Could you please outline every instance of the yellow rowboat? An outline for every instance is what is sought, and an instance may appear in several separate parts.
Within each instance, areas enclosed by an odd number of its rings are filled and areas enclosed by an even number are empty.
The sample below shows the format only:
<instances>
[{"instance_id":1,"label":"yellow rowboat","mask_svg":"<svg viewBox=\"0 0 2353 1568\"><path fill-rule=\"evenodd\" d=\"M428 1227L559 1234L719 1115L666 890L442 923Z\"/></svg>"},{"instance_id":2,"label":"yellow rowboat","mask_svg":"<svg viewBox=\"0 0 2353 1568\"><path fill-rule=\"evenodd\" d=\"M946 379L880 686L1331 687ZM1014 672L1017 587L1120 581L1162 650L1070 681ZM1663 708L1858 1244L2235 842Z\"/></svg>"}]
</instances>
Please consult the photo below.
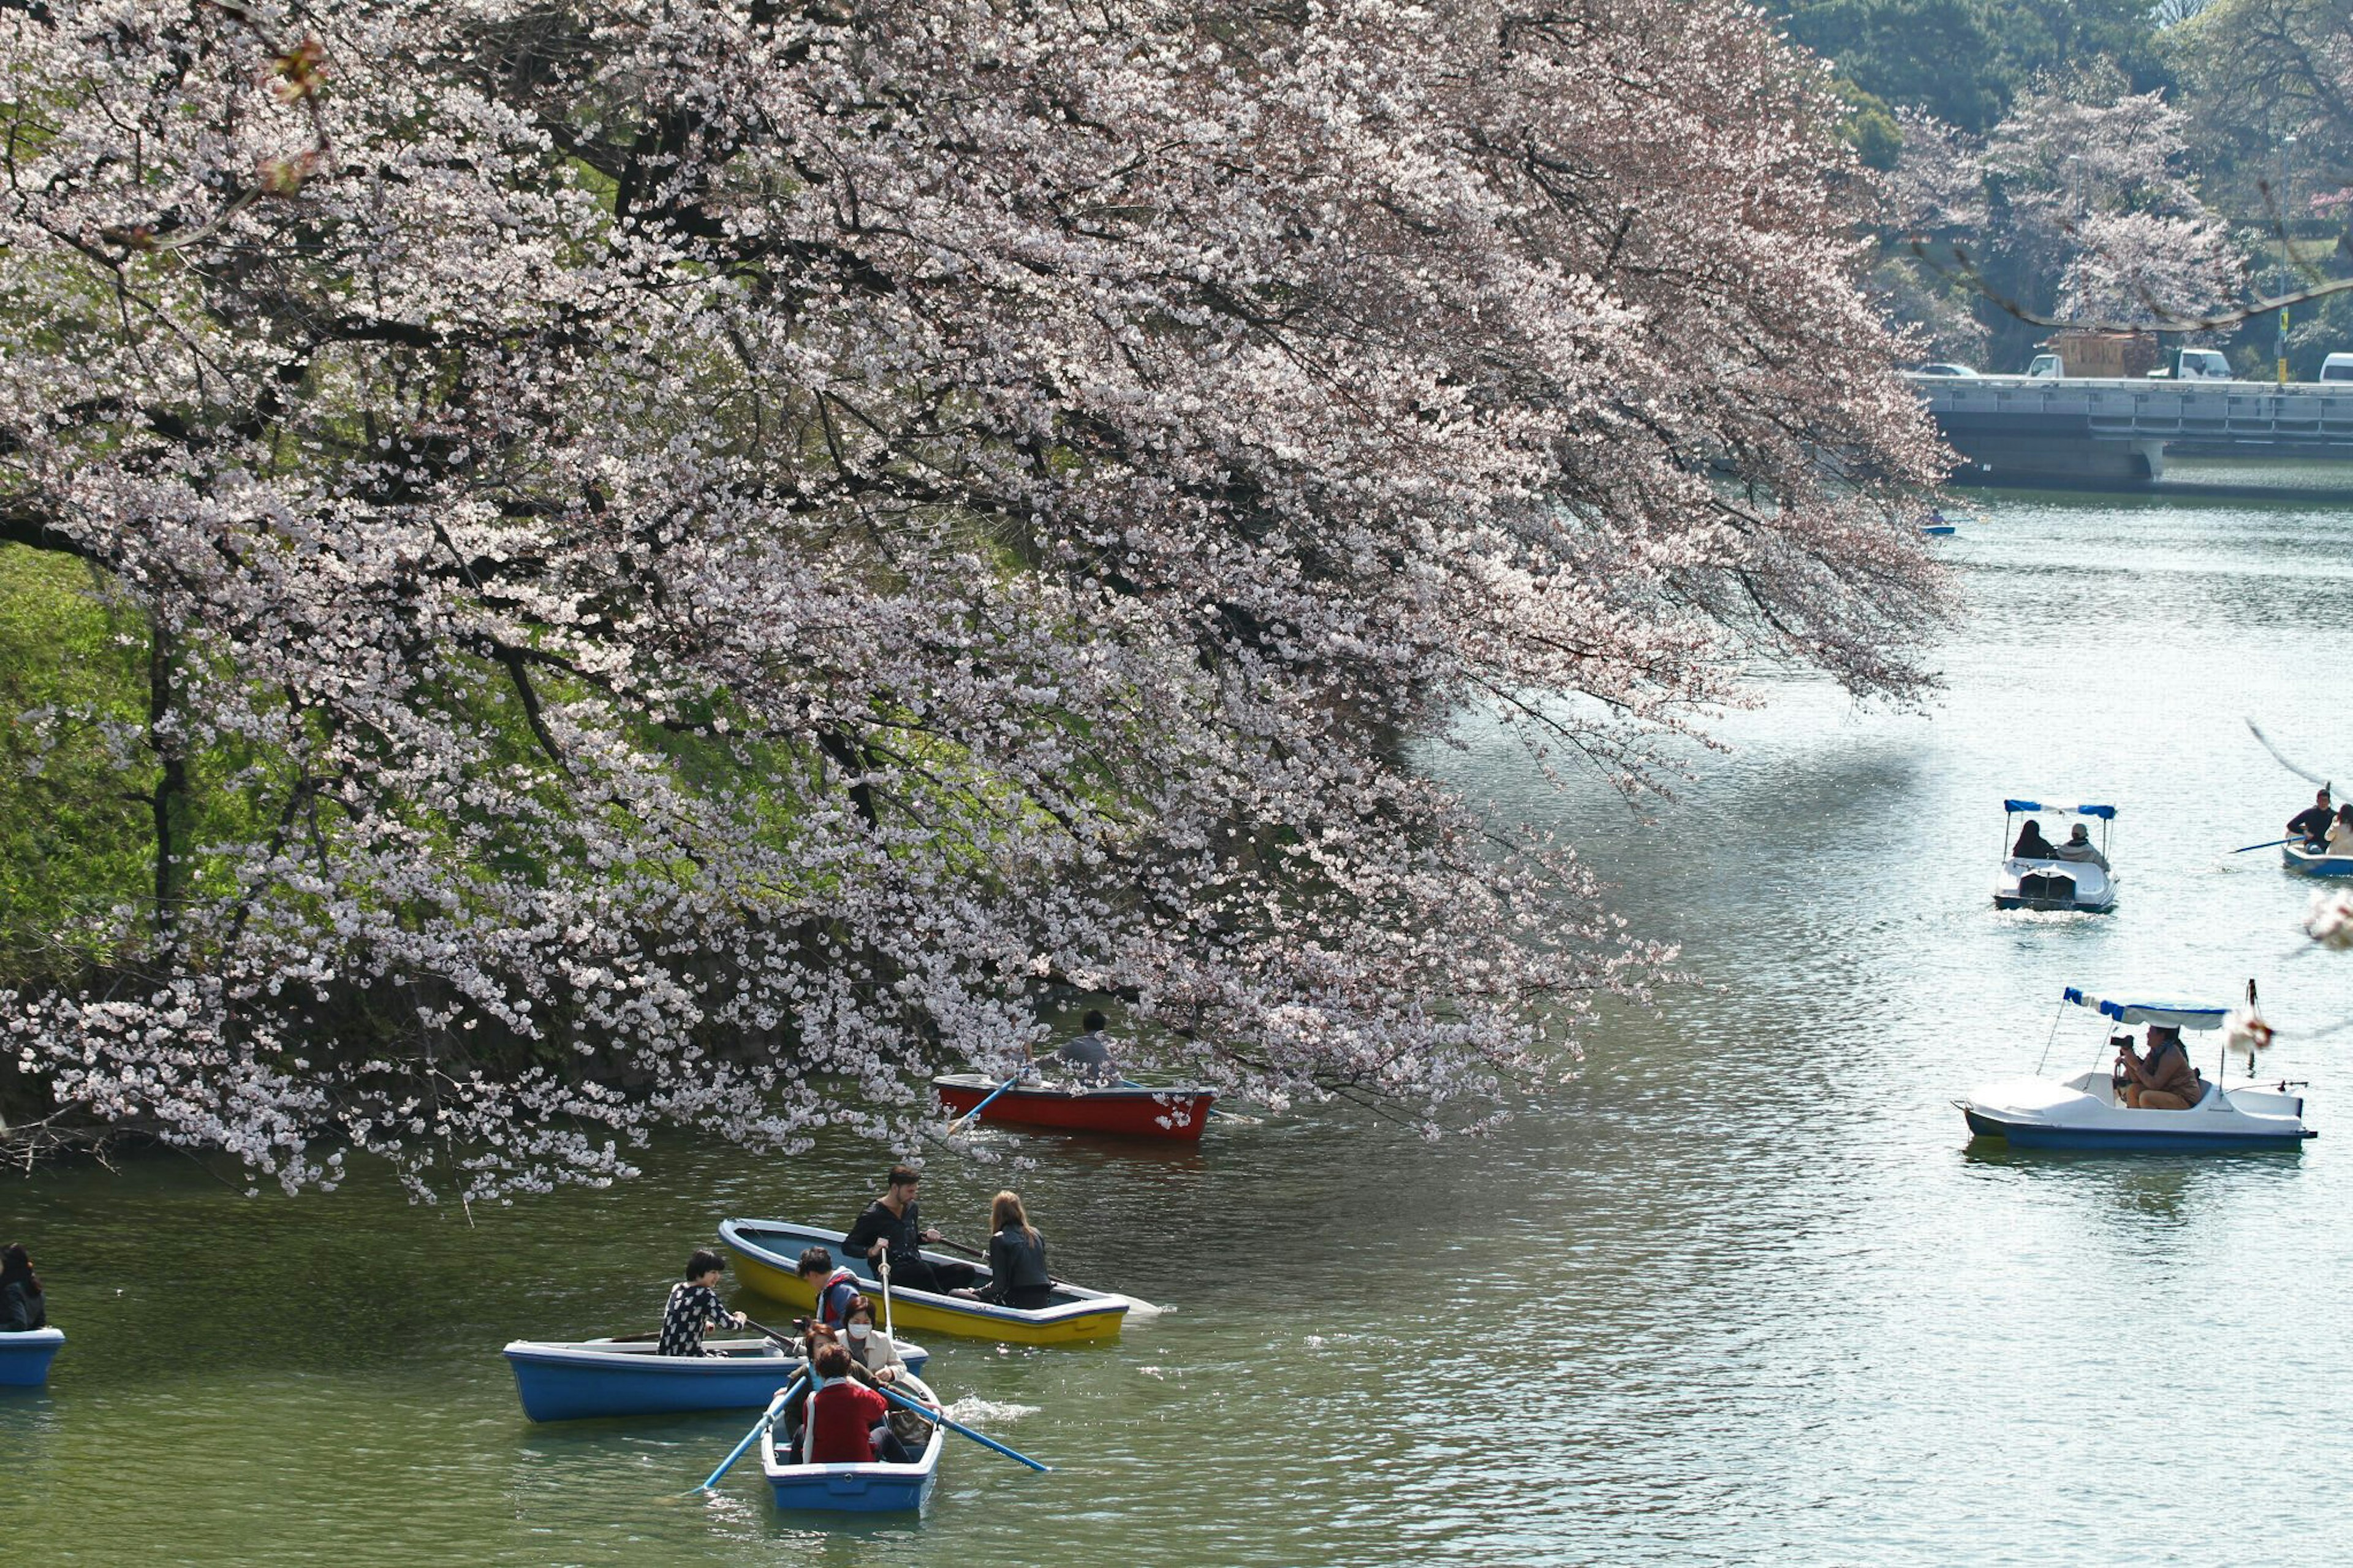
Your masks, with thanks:
<instances>
[{"instance_id":1,"label":"yellow rowboat","mask_svg":"<svg viewBox=\"0 0 2353 1568\"><path fill-rule=\"evenodd\" d=\"M1043 1344L1116 1338L1132 1302L1124 1296L1066 1285L1057 1286L1049 1307L1027 1310L972 1299L900 1288L894 1284L890 1296L894 1331L901 1333L917 1330L1015 1343ZM796 1272L800 1253L811 1246L827 1247L839 1266L849 1268L881 1310L881 1283L870 1259L842 1251L840 1232L780 1221L728 1219L719 1226L722 1242L735 1255L739 1280L761 1294L795 1306L814 1308L815 1292ZM943 1264L958 1261L942 1254L924 1252L925 1258Z\"/></svg>"}]
</instances>

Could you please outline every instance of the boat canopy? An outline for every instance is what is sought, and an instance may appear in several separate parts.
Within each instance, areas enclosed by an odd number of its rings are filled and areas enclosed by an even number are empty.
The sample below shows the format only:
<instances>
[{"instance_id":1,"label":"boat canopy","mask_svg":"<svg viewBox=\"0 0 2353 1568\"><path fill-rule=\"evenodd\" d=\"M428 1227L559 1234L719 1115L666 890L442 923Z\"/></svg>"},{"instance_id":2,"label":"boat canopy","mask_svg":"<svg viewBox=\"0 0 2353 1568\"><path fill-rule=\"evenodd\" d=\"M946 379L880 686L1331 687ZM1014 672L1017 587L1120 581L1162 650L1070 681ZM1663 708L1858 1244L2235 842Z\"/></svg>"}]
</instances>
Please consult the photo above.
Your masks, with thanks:
<instances>
[{"instance_id":1,"label":"boat canopy","mask_svg":"<svg viewBox=\"0 0 2353 1568\"><path fill-rule=\"evenodd\" d=\"M2101 1015L2126 1026L2149 1025L2169 1026L2189 1030L2212 1030L2222 1026L2230 1009L2160 1002L2131 1001L2102 998L2089 994L2077 987L2069 986L2063 992L2064 1002L2093 1009Z\"/></svg>"},{"instance_id":2,"label":"boat canopy","mask_svg":"<svg viewBox=\"0 0 2353 1568\"><path fill-rule=\"evenodd\" d=\"M2062 816L2076 816L2110 820L2115 816L2116 808L2112 805L2088 804L2071 805L2038 803L2033 801L2011 798L2005 800L2005 814L2031 812Z\"/></svg>"}]
</instances>

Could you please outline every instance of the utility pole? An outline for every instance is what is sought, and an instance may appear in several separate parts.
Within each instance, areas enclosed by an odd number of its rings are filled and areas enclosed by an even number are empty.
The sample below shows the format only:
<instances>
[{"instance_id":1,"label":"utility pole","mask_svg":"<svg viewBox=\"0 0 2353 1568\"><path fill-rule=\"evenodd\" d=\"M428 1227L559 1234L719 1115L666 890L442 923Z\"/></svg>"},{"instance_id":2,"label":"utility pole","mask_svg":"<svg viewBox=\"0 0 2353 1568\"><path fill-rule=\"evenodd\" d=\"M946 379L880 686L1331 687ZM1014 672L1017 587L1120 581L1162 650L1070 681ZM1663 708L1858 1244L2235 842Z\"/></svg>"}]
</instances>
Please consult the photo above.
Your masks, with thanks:
<instances>
[{"instance_id":1,"label":"utility pole","mask_svg":"<svg viewBox=\"0 0 2353 1568\"><path fill-rule=\"evenodd\" d=\"M2292 133L2282 139L2280 155L2280 202L2282 212L2283 258L2292 276L2295 264L2295 239L2291 225L2290 174L2292 154L2297 139ZM2289 324L2289 309L2284 305L2280 310L2276 327L2275 348L2277 384L2284 387L2288 381L2285 341Z\"/></svg>"}]
</instances>

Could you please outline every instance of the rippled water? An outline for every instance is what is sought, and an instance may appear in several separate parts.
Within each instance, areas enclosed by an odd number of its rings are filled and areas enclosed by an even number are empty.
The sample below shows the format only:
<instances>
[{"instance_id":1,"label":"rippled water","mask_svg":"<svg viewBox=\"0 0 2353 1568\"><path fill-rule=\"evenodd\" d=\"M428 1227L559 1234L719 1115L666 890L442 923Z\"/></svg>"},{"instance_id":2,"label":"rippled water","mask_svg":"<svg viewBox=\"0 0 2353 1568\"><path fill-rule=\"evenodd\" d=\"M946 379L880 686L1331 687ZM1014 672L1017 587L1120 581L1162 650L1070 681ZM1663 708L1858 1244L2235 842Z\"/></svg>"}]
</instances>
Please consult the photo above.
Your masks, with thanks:
<instances>
[{"instance_id":1,"label":"rippled water","mask_svg":"<svg viewBox=\"0 0 2353 1568\"><path fill-rule=\"evenodd\" d=\"M2306 896L2266 852L2232 858L2309 796L2246 736L2252 713L2288 754L2353 774L2340 673L2353 624L2353 512L2304 502L2149 502L1992 497L1947 547L1966 571L1974 613L1943 653L1948 690L1926 717L1860 713L1821 683L1782 682L1721 730L1738 748L1647 825L1599 792L1557 799L1480 731L1442 763L1482 793L1562 824L1609 873L1640 931L1683 940L1697 984L1596 1037L1581 1079L1489 1140L1424 1145L1388 1128L1317 1118L1212 1132L1198 1153L1041 1140L1025 1185L1063 1272L1176 1306L1114 1345L1023 1351L937 1339L933 1382L990 1404L997 1433L1058 1467L1046 1477L956 1444L923 1521L812 1528L776 1513L746 1468L712 1500L680 1500L747 1424L736 1415L532 1427L496 1350L507 1338L649 1329L676 1263L726 1215L849 1216L878 1163L862 1146L754 1167L719 1150L668 1149L631 1187L463 1215L406 1207L386 1188L249 1202L183 1159L0 1183L0 1231L34 1244L70 1341L47 1393L0 1398L0 1550L43 1563L1032 1563L1060 1557L1125 1563L2328 1562L2353 1533L2353 1373L2344 1367L2353 1027L2353 960L2302 952L2295 926ZM2265 1069L2308 1079L2319 1140L2298 1155L2094 1160L1973 1149L1949 1099L1974 1080L2034 1068L2062 984L2230 996L2252 973L2284 1036ZM1995 914L1989 897L2005 793L2116 801L2123 908L2112 920ZM997 1172L934 1170L925 1211L969 1239ZM2092 1066L2096 1033L2063 1029L2052 1065Z\"/></svg>"}]
</instances>

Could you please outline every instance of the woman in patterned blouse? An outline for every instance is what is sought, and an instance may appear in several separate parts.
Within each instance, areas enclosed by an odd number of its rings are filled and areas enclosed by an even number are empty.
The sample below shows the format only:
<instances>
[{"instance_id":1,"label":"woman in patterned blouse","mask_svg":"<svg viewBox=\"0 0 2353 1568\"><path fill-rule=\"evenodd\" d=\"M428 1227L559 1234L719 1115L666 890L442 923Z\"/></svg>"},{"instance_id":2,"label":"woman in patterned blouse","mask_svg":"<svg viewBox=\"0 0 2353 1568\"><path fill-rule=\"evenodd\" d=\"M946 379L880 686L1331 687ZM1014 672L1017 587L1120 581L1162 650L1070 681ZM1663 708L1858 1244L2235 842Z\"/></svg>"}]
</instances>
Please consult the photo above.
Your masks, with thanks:
<instances>
[{"instance_id":1,"label":"woman in patterned blouse","mask_svg":"<svg viewBox=\"0 0 2353 1568\"><path fill-rule=\"evenodd\" d=\"M697 1249L689 1260L684 1281L672 1287L665 1310L657 1353L673 1356L702 1356L702 1339L706 1326L740 1327L747 1321L744 1313L726 1310L715 1292L724 1268L723 1259L708 1249Z\"/></svg>"}]
</instances>

